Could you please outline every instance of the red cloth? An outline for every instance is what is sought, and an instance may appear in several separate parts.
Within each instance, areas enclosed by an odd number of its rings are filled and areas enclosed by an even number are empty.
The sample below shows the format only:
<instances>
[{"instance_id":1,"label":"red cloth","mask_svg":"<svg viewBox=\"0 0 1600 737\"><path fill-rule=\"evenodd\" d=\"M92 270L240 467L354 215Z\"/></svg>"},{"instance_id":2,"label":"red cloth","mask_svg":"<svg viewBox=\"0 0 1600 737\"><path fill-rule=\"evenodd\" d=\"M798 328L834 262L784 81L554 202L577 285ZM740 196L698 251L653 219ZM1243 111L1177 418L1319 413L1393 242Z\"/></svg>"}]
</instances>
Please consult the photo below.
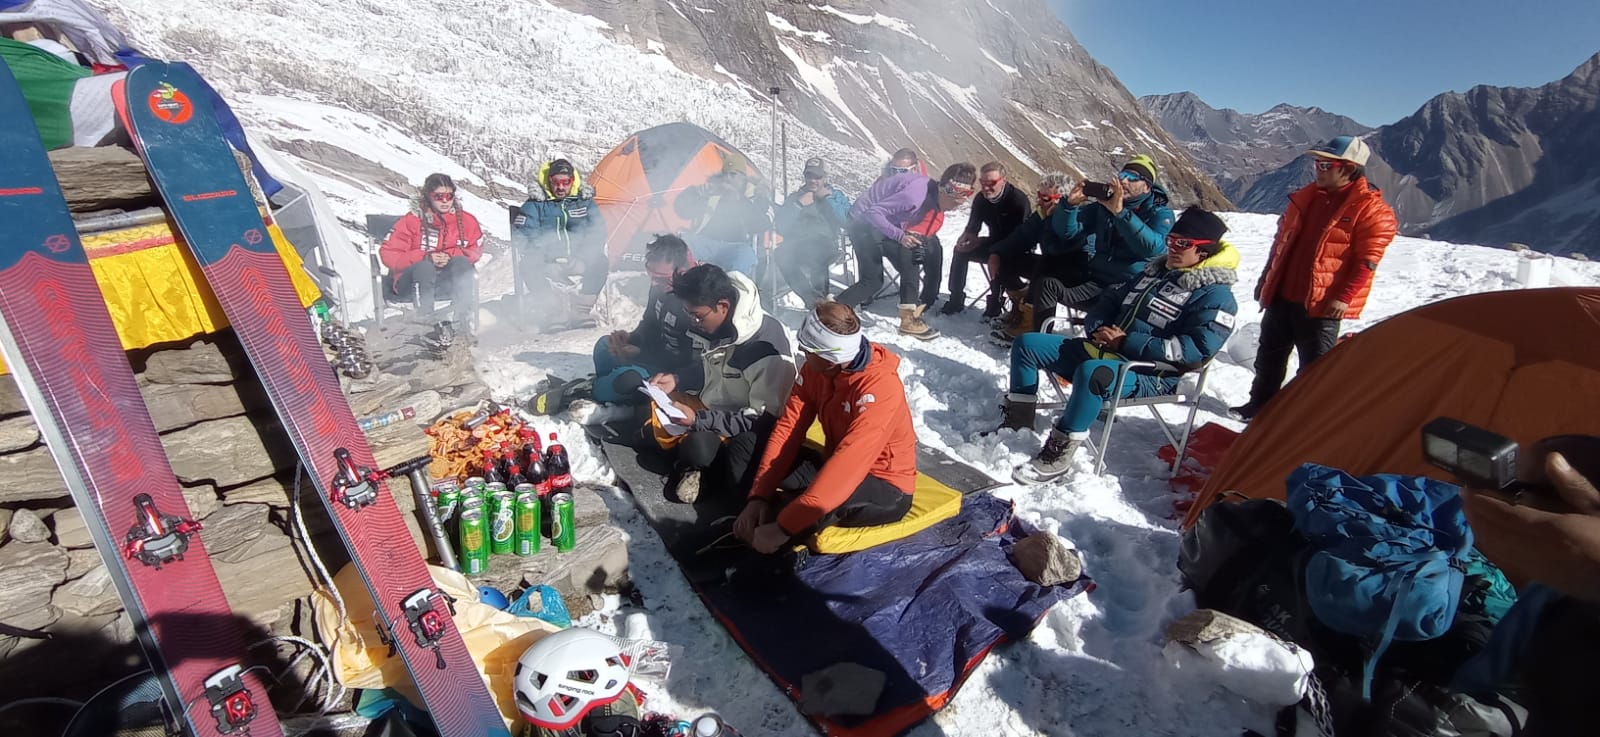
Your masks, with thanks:
<instances>
[{"instance_id":1,"label":"red cloth","mask_svg":"<svg viewBox=\"0 0 1600 737\"><path fill-rule=\"evenodd\" d=\"M772 499L780 482L793 468L810 426L820 418L825 437L824 464L813 483L803 494L783 508L776 521L790 535L802 533L849 498L869 473L883 479L909 495L914 492L916 476L916 436L898 368L900 358L883 347L872 342L870 360L861 371L840 371L830 376L805 365L766 446L750 493L753 498Z\"/></svg>"},{"instance_id":2,"label":"red cloth","mask_svg":"<svg viewBox=\"0 0 1600 737\"><path fill-rule=\"evenodd\" d=\"M463 256L475 264L480 259L482 233L478 221L469 213L459 211L441 216L430 209L425 211L430 229L435 230L435 250L455 256ZM400 218L380 248L379 254L381 262L396 275L422 260L426 255L423 245L423 222L418 213L412 212Z\"/></svg>"},{"instance_id":3,"label":"red cloth","mask_svg":"<svg viewBox=\"0 0 1600 737\"><path fill-rule=\"evenodd\" d=\"M1332 301L1342 301L1347 304L1346 319L1359 318L1369 293L1373 273L1399 228L1394 212L1383 200L1381 191L1362 178L1348 186L1347 193L1319 223L1310 218L1319 198L1330 197L1313 183L1290 195L1290 203L1280 219L1277 233L1265 268L1255 290L1256 299L1266 306L1297 288L1287 283L1299 278L1309 278L1309 284L1300 300L1311 317L1328 318ZM1296 266L1297 258L1311 258L1310 267ZM1300 248L1302 234L1315 248Z\"/></svg>"}]
</instances>

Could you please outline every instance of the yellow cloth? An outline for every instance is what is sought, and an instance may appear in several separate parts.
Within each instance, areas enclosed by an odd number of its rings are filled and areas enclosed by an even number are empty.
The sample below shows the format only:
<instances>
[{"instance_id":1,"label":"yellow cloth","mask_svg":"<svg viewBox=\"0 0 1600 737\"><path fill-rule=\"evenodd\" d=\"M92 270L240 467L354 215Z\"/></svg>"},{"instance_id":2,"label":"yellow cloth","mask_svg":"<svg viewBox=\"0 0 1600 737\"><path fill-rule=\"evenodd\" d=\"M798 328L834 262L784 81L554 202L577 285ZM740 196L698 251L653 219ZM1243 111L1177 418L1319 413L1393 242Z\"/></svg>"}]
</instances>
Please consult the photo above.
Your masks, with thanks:
<instances>
[{"instance_id":1,"label":"yellow cloth","mask_svg":"<svg viewBox=\"0 0 1600 737\"><path fill-rule=\"evenodd\" d=\"M962 494L920 472L916 478L912 508L903 519L891 524L867 527L845 528L834 526L825 528L804 542L807 548L817 554L838 554L861 551L872 547L908 537L937 523L957 515L961 509ZM819 421L808 430L807 441L821 448L825 443L825 436Z\"/></svg>"},{"instance_id":2,"label":"yellow cloth","mask_svg":"<svg viewBox=\"0 0 1600 737\"><path fill-rule=\"evenodd\" d=\"M178 341L228 328L228 322L188 248L178 241L168 222L92 234L81 239L125 351L162 343ZM302 306L310 306L321 294L305 270L301 258L276 224L267 226L270 236L287 269ZM9 372L0 361L0 374Z\"/></svg>"},{"instance_id":3,"label":"yellow cloth","mask_svg":"<svg viewBox=\"0 0 1600 737\"><path fill-rule=\"evenodd\" d=\"M374 609L368 590L354 566L349 564L334 577L334 584L343 598L348 619L341 622L336 604L324 589L315 591L312 598L317 627L330 646L333 670L340 683L349 688L376 689L391 686L419 708L425 708L400 656L388 656L388 648L380 642L373 618ZM539 619L512 615L478 601L477 587L460 573L429 565L429 572L438 588L456 599L453 620L509 728L521 722L515 702L513 680L518 659L534 642L561 628ZM409 630L399 635L410 638Z\"/></svg>"}]
</instances>

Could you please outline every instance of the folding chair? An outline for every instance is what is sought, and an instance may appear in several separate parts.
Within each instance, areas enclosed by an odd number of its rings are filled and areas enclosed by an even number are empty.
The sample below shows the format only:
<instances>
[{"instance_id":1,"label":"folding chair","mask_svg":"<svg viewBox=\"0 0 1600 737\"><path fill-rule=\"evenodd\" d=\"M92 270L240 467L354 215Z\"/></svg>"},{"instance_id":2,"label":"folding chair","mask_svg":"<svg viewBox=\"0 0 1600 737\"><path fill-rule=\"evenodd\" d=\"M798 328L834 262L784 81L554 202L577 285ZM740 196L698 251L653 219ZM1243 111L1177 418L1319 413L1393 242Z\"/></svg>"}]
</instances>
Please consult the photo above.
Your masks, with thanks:
<instances>
[{"instance_id":1,"label":"folding chair","mask_svg":"<svg viewBox=\"0 0 1600 737\"><path fill-rule=\"evenodd\" d=\"M966 306L970 308L975 307L985 299L991 291L992 287L992 277L987 260L979 263L980 268L984 276L984 289L975 297L967 301Z\"/></svg>"},{"instance_id":2,"label":"folding chair","mask_svg":"<svg viewBox=\"0 0 1600 737\"><path fill-rule=\"evenodd\" d=\"M1098 418L1103 424L1097 440L1090 438L1089 447L1094 458L1096 474L1103 474L1106 465L1105 456L1119 409L1135 407L1147 407L1163 433L1176 450L1175 458L1169 469L1169 475L1175 474L1184 459L1208 378L1211 362L1209 361L1195 371L1196 381L1193 389L1186 389L1182 380L1172 393L1149 397L1125 398L1115 391L1102 409ZM1165 372L1183 374L1179 367L1162 362L1132 361L1120 364L1112 387L1122 387L1129 373ZM1187 417L1178 431L1164 419L1158 410L1161 405L1174 405L1188 408ZM1059 397L1059 402L1041 403L1039 409L1059 409L1065 406L1067 393L1051 375L1049 382L1044 382ZM1060 317L1051 317L1044 323L1044 332L1049 333L1056 327L1067 323Z\"/></svg>"},{"instance_id":3,"label":"folding chair","mask_svg":"<svg viewBox=\"0 0 1600 737\"><path fill-rule=\"evenodd\" d=\"M382 214L367 214L366 219L368 243L369 267L372 281L376 326L382 327L387 306L420 308L420 296L415 290L409 295L396 294L387 289L384 270L379 257L379 248L402 216ZM441 290L436 296L436 309L450 303L456 297L447 290ZM472 289L476 294L477 276L475 268L472 275Z\"/></svg>"}]
</instances>

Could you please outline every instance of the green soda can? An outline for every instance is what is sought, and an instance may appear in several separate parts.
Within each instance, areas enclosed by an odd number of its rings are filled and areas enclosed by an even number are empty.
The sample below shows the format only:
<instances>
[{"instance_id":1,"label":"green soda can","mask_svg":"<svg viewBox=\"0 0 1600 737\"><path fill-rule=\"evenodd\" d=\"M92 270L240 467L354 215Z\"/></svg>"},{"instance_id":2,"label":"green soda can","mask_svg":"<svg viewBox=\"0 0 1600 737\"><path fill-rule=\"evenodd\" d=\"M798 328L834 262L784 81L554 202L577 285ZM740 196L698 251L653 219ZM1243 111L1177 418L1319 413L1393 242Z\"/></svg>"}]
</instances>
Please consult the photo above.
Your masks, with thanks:
<instances>
[{"instance_id":1,"label":"green soda can","mask_svg":"<svg viewBox=\"0 0 1600 737\"><path fill-rule=\"evenodd\" d=\"M515 506L514 495L509 491L502 488L491 492L488 502L491 530L490 545L492 554L511 554L515 547Z\"/></svg>"},{"instance_id":2,"label":"green soda can","mask_svg":"<svg viewBox=\"0 0 1600 737\"><path fill-rule=\"evenodd\" d=\"M459 540L458 551L463 573L470 576L483 574L488 569L489 553L490 547L483 519L483 514L479 509L463 508L459 515L458 536Z\"/></svg>"},{"instance_id":3,"label":"green soda can","mask_svg":"<svg viewBox=\"0 0 1600 737\"><path fill-rule=\"evenodd\" d=\"M432 489L434 500L436 517L441 524L448 524L455 516L461 501L462 495L457 483L451 479L433 483Z\"/></svg>"},{"instance_id":4,"label":"green soda can","mask_svg":"<svg viewBox=\"0 0 1600 737\"><path fill-rule=\"evenodd\" d=\"M576 540L575 517L575 508L573 496L566 492L558 492L551 495L550 500L552 511L552 523L551 538L555 548L561 552L569 552L575 548Z\"/></svg>"},{"instance_id":5,"label":"green soda can","mask_svg":"<svg viewBox=\"0 0 1600 737\"><path fill-rule=\"evenodd\" d=\"M540 519L540 501L529 484L520 484L518 488L518 493L515 499L515 554L524 557L532 555L540 551L542 541L539 533ZM528 491L522 491L523 487L528 487Z\"/></svg>"},{"instance_id":6,"label":"green soda can","mask_svg":"<svg viewBox=\"0 0 1600 737\"><path fill-rule=\"evenodd\" d=\"M484 478L480 476L472 476L465 479L465 489L468 491L475 491L481 494L486 488L486 482Z\"/></svg>"}]
</instances>

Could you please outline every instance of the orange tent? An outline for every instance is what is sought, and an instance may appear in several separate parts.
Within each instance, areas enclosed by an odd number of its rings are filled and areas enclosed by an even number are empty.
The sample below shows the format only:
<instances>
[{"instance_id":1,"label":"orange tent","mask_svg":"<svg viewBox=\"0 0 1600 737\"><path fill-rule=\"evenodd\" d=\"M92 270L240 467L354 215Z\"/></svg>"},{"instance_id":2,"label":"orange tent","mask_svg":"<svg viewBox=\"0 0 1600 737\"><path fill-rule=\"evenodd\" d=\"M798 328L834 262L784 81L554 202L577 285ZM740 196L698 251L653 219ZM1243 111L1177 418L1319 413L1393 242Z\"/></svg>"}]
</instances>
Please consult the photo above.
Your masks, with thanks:
<instances>
[{"instance_id":1,"label":"orange tent","mask_svg":"<svg viewBox=\"0 0 1600 737\"><path fill-rule=\"evenodd\" d=\"M1424 461L1419 430L1431 419L1446 415L1525 443L1562 433L1600 435L1600 288L1561 288L1484 293L1430 304L1385 320L1337 346L1287 386L1241 435L1207 483L1184 522L1187 528L1223 490L1236 490L1251 498L1284 498L1287 475L1302 463L1315 462L1357 474L1394 473L1447 478L1446 473Z\"/></svg>"},{"instance_id":2,"label":"orange tent","mask_svg":"<svg viewBox=\"0 0 1600 737\"><path fill-rule=\"evenodd\" d=\"M635 133L601 159L589 176L596 200L606 221L608 253L614 266L624 261L634 261L642 268L644 242L657 233L682 233L690 223L673 210L678 192L703 183L724 168L724 161L742 162L746 174L758 180L762 176L743 153L713 133L689 123L677 122L654 127Z\"/></svg>"}]
</instances>

